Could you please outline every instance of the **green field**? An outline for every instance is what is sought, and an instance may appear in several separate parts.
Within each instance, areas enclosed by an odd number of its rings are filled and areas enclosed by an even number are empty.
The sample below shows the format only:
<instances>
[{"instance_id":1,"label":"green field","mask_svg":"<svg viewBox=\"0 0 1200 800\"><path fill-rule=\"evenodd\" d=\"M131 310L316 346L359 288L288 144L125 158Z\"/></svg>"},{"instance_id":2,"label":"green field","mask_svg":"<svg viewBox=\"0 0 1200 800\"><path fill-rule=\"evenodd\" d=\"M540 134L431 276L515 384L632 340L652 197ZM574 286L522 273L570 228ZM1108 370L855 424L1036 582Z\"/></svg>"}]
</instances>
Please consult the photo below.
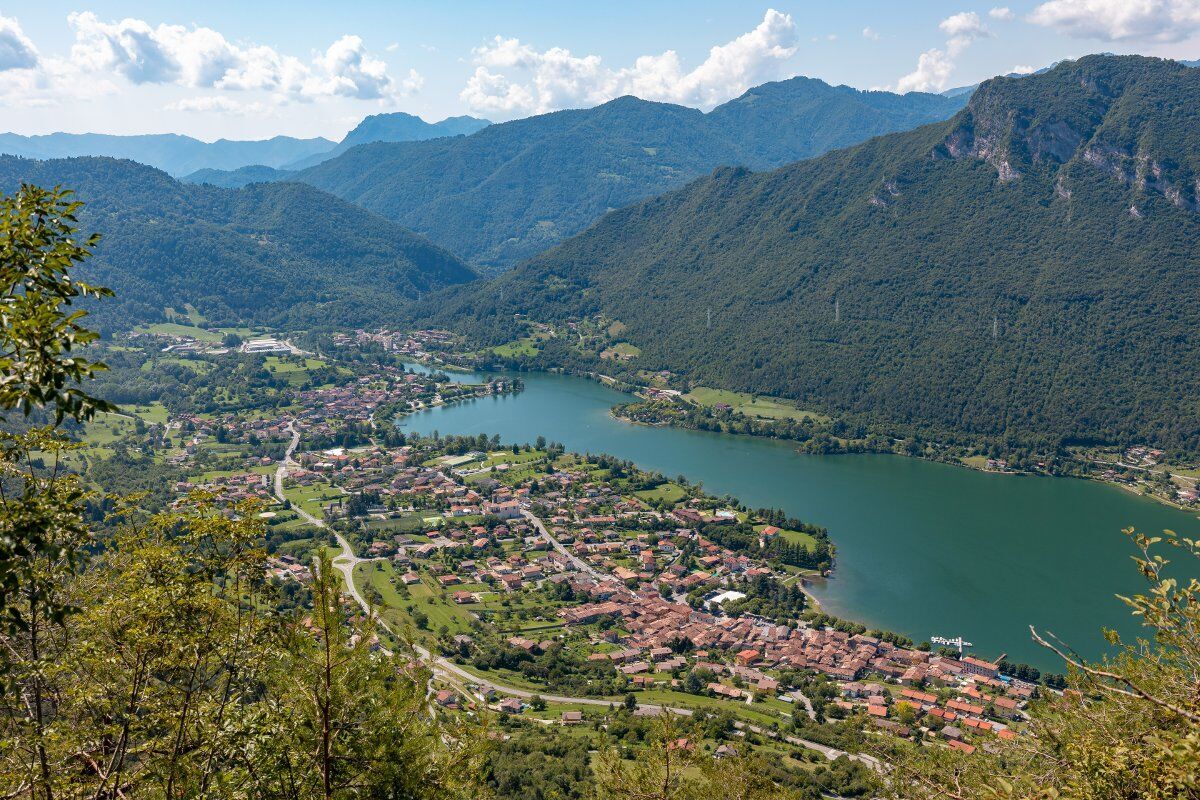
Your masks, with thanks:
<instances>
[{"instance_id":1,"label":"green field","mask_svg":"<svg viewBox=\"0 0 1200 800\"><path fill-rule=\"evenodd\" d=\"M323 517L325 505L331 501L345 496L340 489L326 483L315 483L308 486L294 486L285 488L285 496L293 505L301 508L319 519Z\"/></svg>"},{"instance_id":2,"label":"green field","mask_svg":"<svg viewBox=\"0 0 1200 800\"><path fill-rule=\"evenodd\" d=\"M793 402L787 400L705 387L697 387L683 396L701 406L710 407L720 403L731 406L733 410L747 416L768 420L791 419L796 421L807 419L817 422L827 422L829 418L815 412L798 408Z\"/></svg>"},{"instance_id":3,"label":"green field","mask_svg":"<svg viewBox=\"0 0 1200 800\"><path fill-rule=\"evenodd\" d=\"M601 354L602 358L617 360L629 360L640 356L642 351L636 346L627 342L619 342L604 350Z\"/></svg>"},{"instance_id":4,"label":"green field","mask_svg":"<svg viewBox=\"0 0 1200 800\"><path fill-rule=\"evenodd\" d=\"M320 369L327 366L327 362L321 359L305 357L301 358L292 356L287 357L273 356L266 356L264 360L264 367L273 375L285 378L292 385L302 385L308 381L308 373L312 370Z\"/></svg>"},{"instance_id":5,"label":"green field","mask_svg":"<svg viewBox=\"0 0 1200 800\"><path fill-rule=\"evenodd\" d=\"M391 580L397 574L389 561L377 561L360 564L355 568L355 583L360 586L370 585L378 591L383 600L383 608L379 611L385 621L398 632L410 631L422 639L433 638L442 626L446 626L451 634L470 632L471 617L468 607L456 604L446 596L427 574L423 574L421 582L408 587L409 599L403 598ZM417 630L413 621L413 616L405 608L410 605L427 616L428 621L427 630ZM450 591L465 590L457 586L451 587Z\"/></svg>"},{"instance_id":6,"label":"green field","mask_svg":"<svg viewBox=\"0 0 1200 800\"><path fill-rule=\"evenodd\" d=\"M803 544L810 550L816 547L817 541L812 535L804 532L791 530L781 530L780 535L784 540L792 544ZM767 526L763 525L754 525L756 531L760 532Z\"/></svg>"},{"instance_id":7,"label":"green field","mask_svg":"<svg viewBox=\"0 0 1200 800\"><path fill-rule=\"evenodd\" d=\"M177 323L154 323L139 326L133 330L143 333L188 337L201 341L216 343L221 341L226 334L234 333L244 338L261 334L247 327L227 328L218 328L215 333L205 328Z\"/></svg>"},{"instance_id":8,"label":"green field","mask_svg":"<svg viewBox=\"0 0 1200 800\"><path fill-rule=\"evenodd\" d=\"M634 495L644 500L653 502L655 501L669 503L673 505L680 502L687 497L687 493L685 489L677 484L672 482L667 482L653 489L639 491L634 493Z\"/></svg>"},{"instance_id":9,"label":"green field","mask_svg":"<svg viewBox=\"0 0 1200 800\"><path fill-rule=\"evenodd\" d=\"M536 344L534 339L527 337L519 340L494 347L490 350L497 356L508 358L520 356L534 357L540 352L540 348Z\"/></svg>"}]
</instances>

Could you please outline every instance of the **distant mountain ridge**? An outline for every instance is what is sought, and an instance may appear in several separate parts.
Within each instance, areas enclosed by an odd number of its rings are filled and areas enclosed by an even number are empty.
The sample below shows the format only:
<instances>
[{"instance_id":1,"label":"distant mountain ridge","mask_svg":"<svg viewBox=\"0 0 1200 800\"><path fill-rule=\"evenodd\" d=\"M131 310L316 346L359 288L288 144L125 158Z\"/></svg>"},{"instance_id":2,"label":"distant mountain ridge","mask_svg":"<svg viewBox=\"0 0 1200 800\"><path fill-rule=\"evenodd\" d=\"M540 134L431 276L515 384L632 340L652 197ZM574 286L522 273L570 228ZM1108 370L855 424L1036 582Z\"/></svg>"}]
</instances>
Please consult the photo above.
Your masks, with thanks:
<instances>
[{"instance_id":1,"label":"distant mountain ridge","mask_svg":"<svg viewBox=\"0 0 1200 800\"><path fill-rule=\"evenodd\" d=\"M756 87L706 114L693 108L623 97L590 109L561 111L489 126L467 137L352 147L339 156L286 177L307 182L415 229L485 270L501 269L544 250L591 225L606 212L683 185L721 165L743 165L760 170L816 155L886 133L944 119L959 110L968 99L916 93L901 95L831 86L819 80L800 77Z\"/></svg>"},{"instance_id":2,"label":"distant mountain ridge","mask_svg":"<svg viewBox=\"0 0 1200 800\"><path fill-rule=\"evenodd\" d=\"M280 136L264 140L218 140L210 143L180 134L117 135L85 133L81 134L59 133L30 136L0 132L0 153L42 160L83 156L101 156L132 160L163 170L176 177L186 176L192 182L212 182L233 185L248 175L255 175L255 181L284 178L287 171L314 165L357 144L374 141L407 141L468 134L488 125L488 121L467 116L451 117L436 123L428 123L418 117L401 112L368 116L339 143L320 137L308 139ZM247 170L234 178L220 173ZM200 173L200 179L193 179L193 173Z\"/></svg>"},{"instance_id":3,"label":"distant mountain ridge","mask_svg":"<svg viewBox=\"0 0 1200 800\"><path fill-rule=\"evenodd\" d=\"M982 435L1043 443L1144 442L1200 453L1200 304L1200 72L1175 62L1147 58L1088 56L1035 76L987 80L952 120L886 136L766 173L724 168L684 188L610 214L591 229L490 282L447 292L418 306L420 324L457 325L482 343L500 343L522 333L513 315L553 321L596 315L625 324L629 341L640 348L639 369L675 369L706 385L790 397L819 408L939 436Z\"/></svg>"},{"instance_id":4,"label":"distant mountain ridge","mask_svg":"<svg viewBox=\"0 0 1200 800\"><path fill-rule=\"evenodd\" d=\"M261 184L238 190L180 183L159 170L127 160L93 157L41 161L0 155L0 191L10 192L21 182L69 187L86 204L79 218L82 230L102 233L101 243L81 274L116 291L116 298L97 305L93 319L106 329L125 329L140 322L162 319L165 307L195 306L211 321L248 321L292 325L375 324L394 317L409 300L447 285L475 279L475 273L447 252L398 225L302 183Z\"/></svg>"},{"instance_id":5,"label":"distant mountain ridge","mask_svg":"<svg viewBox=\"0 0 1200 800\"><path fill-rule=\"evenodd\" d=\"M490 121L469 116L450 117L436 123L429 123L417 116L402 112L368 115L334 147L326 152L314 154L282 166L285 170L293 171L312 166L334 157L357 145L375 142L393 142L420 141L437 138L469 135L490 125Z\"/></svg>"},{"instance_id":6,"label":"distant mountain ridge","mask_svg":"<svg viewBox=\"0 0 1200 800\"><path fill-rule=\"evenodd\" d=\"M84 156L101 156L130 159L165 171L173 175L184 175L200 169L235 169L251 164L279 167L317 153L328 151L336 145L325 138L301 139L279 135L267 140L238 141L222 139L211 143L178 134L118 135L57 133L30 137L4 132L0 137L0 153L36 159L51 159Z\"/></svg>"}]
</instances>

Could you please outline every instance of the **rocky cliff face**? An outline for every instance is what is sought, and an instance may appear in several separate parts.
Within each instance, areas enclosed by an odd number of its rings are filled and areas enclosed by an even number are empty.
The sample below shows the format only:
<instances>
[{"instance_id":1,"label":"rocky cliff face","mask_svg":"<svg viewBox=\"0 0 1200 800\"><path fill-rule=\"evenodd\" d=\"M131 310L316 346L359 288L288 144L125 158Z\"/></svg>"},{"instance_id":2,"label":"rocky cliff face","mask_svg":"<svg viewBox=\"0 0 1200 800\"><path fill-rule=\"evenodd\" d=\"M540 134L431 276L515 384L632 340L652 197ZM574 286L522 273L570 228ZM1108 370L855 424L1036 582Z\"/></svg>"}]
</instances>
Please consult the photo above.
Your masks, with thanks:
<instances>
[{"instance_id":1,"label":"rocky cliff face","mask_svg":"<svg viewBox=\"0 0 1200 800\"><path fill-rule=\"evenodd\" d=\"M933 158L978 159L993 165L1002 184L1028 176L1049 182L1057 199L1070 201L1072 176L1078 168L1098 170L1130 188L1130 211L1137 217L1139 199L1152 192L1162 196L1178 207L1195 212L1200 206L1200 183L1195 168L1199 152L1193 134L1200 129L1200 72L1176 62L1141 58L1089 57L1060 65L1045 75L1030 79L997 78L982 85L931 154ZM1146 103L1152 103L1159 113L1145 115Z\"/></svg>"}]
</instances>

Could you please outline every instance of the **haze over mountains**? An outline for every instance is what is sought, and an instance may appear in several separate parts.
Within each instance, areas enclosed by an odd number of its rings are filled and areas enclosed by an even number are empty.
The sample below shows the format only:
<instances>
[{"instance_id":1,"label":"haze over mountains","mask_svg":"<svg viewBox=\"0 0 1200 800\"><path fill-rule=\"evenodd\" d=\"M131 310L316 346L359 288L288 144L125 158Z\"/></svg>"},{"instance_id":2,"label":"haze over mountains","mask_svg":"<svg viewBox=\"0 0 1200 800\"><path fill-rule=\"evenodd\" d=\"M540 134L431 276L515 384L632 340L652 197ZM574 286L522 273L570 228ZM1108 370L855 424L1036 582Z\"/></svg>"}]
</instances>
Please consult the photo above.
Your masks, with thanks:
<instances>
[{"instance_id":1,"label":"haze over mountains","mask_svg":"<svg viewBox=\"0 0 1200 800\"><path fill-rule=\"evenodd\" d=\"M11 133L0 134L0 153L39 159L65 158L79 156L106 156L131 159L163 170L175 176L185 176L200 171L201 177L256 166L252 174L263 177L262 168L295 169L310 166L340 153L356 144L368 141L407 141L468 134L486 126L489 122L471 117L452 117L437 123L430 123L410 114L398 112L368 116L338 144L324 138L300 139L279 135L267 140L219 140L212 143L177 134L121 135L56 133L36 136L23 136Z\"/></svg>"},{"instance_id":2,"label":"haze over mountains","mask_svg":"<svg viewBox=\"0 0 1200 800\"><path fill-rule=\"evenodd\" d=\"M253 164L278 167L333 148L335 143L323 138L306 139L278 136L268 140L246 141L220 140L210 143L177 134L122 135L57 133L35 136L22 136L11 133L0 134L0 153L35 159L49 159L82 156L104 156L129 159L161 169L173 175L185 175L200 169L230 170Z\"/></svg>"},{"instance_id":3,"label":"haze over mountains","mask_svg":"<svg viewBox=\"0 0 1200 800\"><path fill-rule=\"evenodd\" d=\"M250 321L274 324L368 324L398 313L406 301L437 288L477 277L459 259L398 225L306 185L296 183L262 184L239 190L184 184L153 168L126 160L88 157L42 161L0 155L0 191L11 192L20 182L71 187L86 204L79 218L84 230L104 233L95 256L82 271L85 277L115 290L117 297L97 305L91 324L120 330L142 321L162 319L165 307L197 306L212 323Z\"/></svg>"},{"instance_id":4,"label":"haze over mountains","mask_svg":"<svg viewBox=\"0 0 1200 800\"><path fill-rule=\"evenodd\" d=\"M513 314L553 321L598 314L624 323L646 369L673 369L706 384L777 395L924 430L1039 436L1049 440L1136 439L1195 450L1200 447L1200 343L1193 334L1200 322L1200 183L1200 73L1176 62L1137 57L1090 57L1063 63L1041 76L986 81L955 118L759 174L725 168L680 190L612 213L590 230L489 283L465 287L423 305L425 322L466 326L482 341L503 342L520 333Z\"/></svg>"}]
</instances>

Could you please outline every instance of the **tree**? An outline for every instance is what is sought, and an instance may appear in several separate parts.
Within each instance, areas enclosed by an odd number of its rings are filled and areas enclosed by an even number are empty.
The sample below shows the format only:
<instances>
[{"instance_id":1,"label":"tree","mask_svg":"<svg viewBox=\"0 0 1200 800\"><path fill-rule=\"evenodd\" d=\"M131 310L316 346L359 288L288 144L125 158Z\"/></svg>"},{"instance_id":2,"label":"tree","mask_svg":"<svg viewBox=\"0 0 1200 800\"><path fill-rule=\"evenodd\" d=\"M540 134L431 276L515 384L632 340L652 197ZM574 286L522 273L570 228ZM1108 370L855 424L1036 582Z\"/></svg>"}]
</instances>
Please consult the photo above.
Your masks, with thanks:
<instances>
[{"instance_id":1,"label":"tree","mask_svg":"<svg viewBox=\"0 0 1200 800\"><path fill-rule=\"evenodd\" d=\"M80 519L71 512L83 499L80 487L71 479L61 479L56 468L48 475L38 473L29 462L29 453L44 446L57 453L63 444L52 431L67 418L77 422L91 419L96 412L116 410L111 404L85 393L78 384L106 367L74 353L99 338L81 324L86 311L71 308L80 300L110 296L110 290L75 279L73 269L88 258L99 239L95 234L78 241L75 214L81 206L65 189L46 190L23 184L15 194L0 199L0 419L7 421L10 413L18 410L28 419L36 409L50 411L54 423L23 435L4 433L0 438L4 480L10 485L0 498L0 610L10 631L25 625L21 610L11 604L15 595L25 588L38 604L55 595L36 586L47 559L68 570L84 537ZM50 619L60 619L64 606L46 608Z\"/></svg>"},{"instance_id":2,"label":"tree","mask_svg":"<svg viewBox=\"0 0 1200 800\"><path fill-rule=\"evenodd\" d=\"M0 628L0 796L50 800L63 796L116 800L137 797L251 797L296 800L342 797L473 798L480 739L425 712L426 673L373 649L374 633L368 620L350 620L342 611L337 581L327 556L315 570L312 613L293 616L264 579L266 529L257 504L223 505L203 494L168 512L146 516L137 497L116 500L102 537L83 524L85 493L76 479L29 457L35 449L54 460L67 443L51 425L0 438L0 567L4 620ZM23 187L14 198L0 199L0 292L0 411L51 412L56 425L68 418L82 422L111 406L75 386L104 366L67 353L96 337L78 324L82 313L62 310L75 298L106 294L72 280L67 270L86 256L88 246L74 245L73 205L62 192Z\"/></svg>"},{"instance_id":3,"label":"tree","mask_svg":"<svg viewBox=\"0 0 1200 800\"><path fill-rule=\"evenodd\" d=\"M673 714L665 712L655 721L647 746L627 755L614 748L601 752L594 762L595 783L594 800L776 800L787 800L796 796L772 781L764 761L733 756L718 761L705 754L687 737Z\"/></svg>"}]
</instances>

